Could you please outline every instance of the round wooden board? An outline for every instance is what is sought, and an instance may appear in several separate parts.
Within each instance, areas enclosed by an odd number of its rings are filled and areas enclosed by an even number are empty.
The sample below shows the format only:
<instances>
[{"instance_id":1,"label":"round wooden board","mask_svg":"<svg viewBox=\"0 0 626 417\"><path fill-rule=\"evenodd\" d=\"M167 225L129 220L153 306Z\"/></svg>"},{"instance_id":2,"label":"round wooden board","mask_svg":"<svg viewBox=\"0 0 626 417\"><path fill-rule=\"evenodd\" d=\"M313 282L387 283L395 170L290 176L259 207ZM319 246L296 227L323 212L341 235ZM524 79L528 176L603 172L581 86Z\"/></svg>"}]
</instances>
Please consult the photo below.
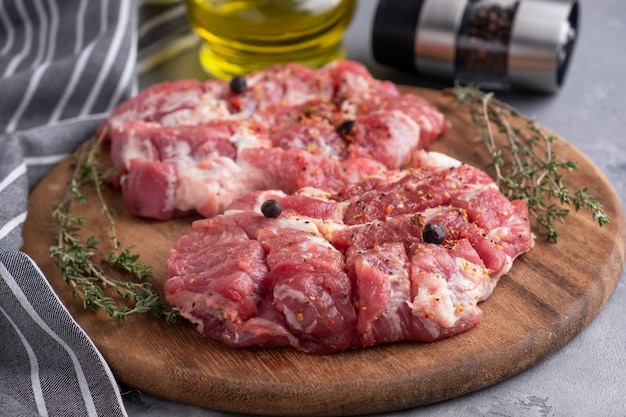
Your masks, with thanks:
<instances>
[{"instance_id":1,"label":"round wooden board","mask_svg":"<svg viewBox=\"0 0 626 417\"><path fill-rule=\"evenodd\" d=\"M550 244L539 238L533 251L519 258L510 273L500 281L493 295L482 304L485 320L473 329L448 339L432 343L400 343L324 356L309 355L288 349L234 350L202 337L188 322L173 326L149 316L133 317L118 323L77 303L49 257L49 246L54 243L54 234L50 227L52 203L61 199L71 172L69 160L61 164L42 181L31 195L28 218L24 228L25 250L39 265L70 312L93 340L109 364L118 380L127 385L164 398L218 410L268 415L350 415L389 411L428 404L481 389L516 374L557 350L585 327L606 303L619 281L625 258L626 234L623 209L618 197L600 171L583 155L563 139L553 147L561 158L576 160L580 168L566 178L572 190L590 184L590 193L598 198L611 218L611 224L600 228L587 212L573 213L567 219L558 244ZM190 229L191 218L160 222L134 218L126 212L120 195L110 190L105 196L117 213L117 231L124 245L134 244L142 262L150 264L155 274L154 285L160 290L165 274L164 262L173 243ZM452 98L438 91L402 87L426 98L442 110L454 127L431 148L483 168L487 162L468 113L458 108ZM86 205L83 213L88 219L88 234L104 233L106 226L96 205Z\"/></svg>"}]
</instances>

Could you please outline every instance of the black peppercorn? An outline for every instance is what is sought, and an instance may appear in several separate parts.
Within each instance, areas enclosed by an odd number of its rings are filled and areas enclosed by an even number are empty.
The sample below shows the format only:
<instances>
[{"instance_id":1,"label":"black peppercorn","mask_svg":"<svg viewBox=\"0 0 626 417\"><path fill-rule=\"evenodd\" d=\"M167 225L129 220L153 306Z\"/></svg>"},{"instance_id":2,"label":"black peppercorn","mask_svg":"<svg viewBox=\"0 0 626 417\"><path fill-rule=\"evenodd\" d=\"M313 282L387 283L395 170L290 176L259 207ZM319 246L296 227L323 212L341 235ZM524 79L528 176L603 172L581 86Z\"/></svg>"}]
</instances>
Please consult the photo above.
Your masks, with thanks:
<instances>
[{"instance_id":1,"label":"black peppercorn","mask_svg":"<svg viewBox=\"0 0 626 417\"><path fill-rule=\"evenodd\" d=\"M446 231L444 227L440 224L436 223L429 223L425 225L423 232L423 240L428 243L441 244L445 240L446 236Z\"/></svg>"},{"instance_id":2,"label":"black peppercorn","mask_svg":"<svg viewBox=\"0 0 626 417\"><path fill-rule=\"evenodd\" d=\"M261 211L264 216L270 218L277 218L282 212L282 208L279 202L273 199L269 199L264 202L261 207Z\"/></svg>"},{"instance_id":3,"label":"black peppercorn","mask_svg":"<svg viewBox=\"0 0 626 417\"><path fill-rule=\"evenodd\" d=\"M246 89L247 85L246 84L246 79L242 76L236 76L231 79L231 80L229 84L230 89L233 93L238 94L239 94L243 93Z\"/></svg>"},{"instance_id":4,"label":"black peppercorn","mask_svg":"<svg viewBox=\"0 0 626 417\"><path fill-rule=\"evenodd\" d=\"M337 127L337 131L341 136L350 134L353 129L355 124L355 120L345 120Z\"/></svg>"}]
</instances>

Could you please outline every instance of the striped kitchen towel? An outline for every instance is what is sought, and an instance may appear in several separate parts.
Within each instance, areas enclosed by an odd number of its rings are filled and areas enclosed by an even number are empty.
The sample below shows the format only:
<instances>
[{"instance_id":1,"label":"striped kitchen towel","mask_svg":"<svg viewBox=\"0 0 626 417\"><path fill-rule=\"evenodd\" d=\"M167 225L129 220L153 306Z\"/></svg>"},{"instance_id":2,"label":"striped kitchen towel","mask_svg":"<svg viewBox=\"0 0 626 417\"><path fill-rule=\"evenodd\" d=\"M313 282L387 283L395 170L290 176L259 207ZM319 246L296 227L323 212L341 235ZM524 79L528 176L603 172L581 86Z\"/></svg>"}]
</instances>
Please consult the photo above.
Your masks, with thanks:
<instances>
[{"instance_id":1,"label":"striped kitchen towel","mask_svg":"<svg viewBox=\"0 0 626 417\"><path fill-rule=\"evenodd\" d=\"M137 91L138 70L147 71L170 53L175 53L190 35L183 0L0 0L0 416L122 416L126 414L119 388L106 363L96 348L63 307L35 263L20 251L22 244L22 226L27 216L28 194L43 176L93 134L96 127L117 104Z\"/></svg>"}]
</instances>

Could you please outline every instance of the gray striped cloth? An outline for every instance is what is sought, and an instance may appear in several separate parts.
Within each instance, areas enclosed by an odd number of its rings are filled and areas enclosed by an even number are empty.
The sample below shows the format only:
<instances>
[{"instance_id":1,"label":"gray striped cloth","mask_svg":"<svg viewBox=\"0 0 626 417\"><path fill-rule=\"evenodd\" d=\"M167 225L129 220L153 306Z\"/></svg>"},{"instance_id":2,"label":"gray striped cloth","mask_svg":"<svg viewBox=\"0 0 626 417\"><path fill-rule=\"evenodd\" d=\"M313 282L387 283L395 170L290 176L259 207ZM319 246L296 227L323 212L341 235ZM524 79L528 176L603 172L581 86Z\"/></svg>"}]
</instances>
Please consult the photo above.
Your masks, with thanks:
<instances>
[{"instance_id":1,"label":"gray striped cloth","mask_svg":"<svg viewBox=\"0 0 626 417\"><path fill-rule=\"evenodd\" d=\"M182 0L160 0L142 1L120 0L0 0L0 416L126 416L120 390L108 366L94 345L61 304L36 264L22 252L22 226L26 218L29 192L55 164L66 158L82 142L91 136L97 126L116 105L137 91L138 71L146 71L187 43L190 35Z\"/></svg>"}]
</instances>

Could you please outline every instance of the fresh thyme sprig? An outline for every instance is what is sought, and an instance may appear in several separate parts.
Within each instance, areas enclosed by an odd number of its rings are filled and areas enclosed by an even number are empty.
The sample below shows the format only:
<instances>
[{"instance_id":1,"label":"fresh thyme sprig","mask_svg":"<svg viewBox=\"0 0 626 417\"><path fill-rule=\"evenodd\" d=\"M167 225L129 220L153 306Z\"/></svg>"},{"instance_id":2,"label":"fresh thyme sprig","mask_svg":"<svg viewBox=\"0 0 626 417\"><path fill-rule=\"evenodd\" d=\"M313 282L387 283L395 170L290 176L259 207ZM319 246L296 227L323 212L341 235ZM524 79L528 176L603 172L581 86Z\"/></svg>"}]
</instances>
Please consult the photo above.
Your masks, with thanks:
<instances>
[{"instance_id":1,"label":"fresh thyme sprig","mask_svg":"<svg viewBox=\"0 0 626 417\"><path fill-rule=\"evenodd\" d=\"M545 232L547 240L556 243L560 234L555 223L564 223L571 207L576 211L585 209L590 211L593 219L601 226L610 222L609 217L604 211L601 203L588 193L588 186L574 192L567 187L563 172L578 170L576 162L558 158L551 147L558 138L547 134L531 119L527 119L514 108L496 99L492 93L486 93L473 86L457 86L452 91L459 103L469 109L473 122L479 130L482 140L491 158L490 167L494 172L494 178L501 192L510 200L517 199L524 200L528 205L530 214L534 217L539 228ZM496 134L500 134L504 139L504 144L496 140Z\"/></svg>"},{"instance_id":2,"label":"fresh thyme sprig","mask_svg":"<svg viewBox=\"0 0 626 417\"><path fill-rule=\"evenodd\" d=\"M119 321L132 314L149 312L158 317L163 317L169 322L176 322L179 313L162 303L157 293L148 282L142 280L152 277L152 271L150 266L138 262L139 255L132 252L132 246L123 247L117 236L115 228L115 213L107 204L102 192L105 186L104 180L108 174L103 172L99 158L102 136L86 142L77 153L74 162L74 172L68 184L64 198L54 204L52 216L56 223L57 241L50 249L51 256L60 271L62 279L72 287L74 296L82 301L85 308L104 311L111 317ZM73 215L72 208L74 204L87 204L87 197L83 191L86 186L95 192L103 214L107 220L109 241L111 249L104 253L101 266L96 260L96 255L101 253L98 247L102 243L98 237L93 234L84 241L79 232L86 226L86 218ZM133 279L127 281L111 278L106 272L106 265L129 274ZM119 298L117 300L105 294L105 289L113 289Z\"/></svg>"}]
</instances>

